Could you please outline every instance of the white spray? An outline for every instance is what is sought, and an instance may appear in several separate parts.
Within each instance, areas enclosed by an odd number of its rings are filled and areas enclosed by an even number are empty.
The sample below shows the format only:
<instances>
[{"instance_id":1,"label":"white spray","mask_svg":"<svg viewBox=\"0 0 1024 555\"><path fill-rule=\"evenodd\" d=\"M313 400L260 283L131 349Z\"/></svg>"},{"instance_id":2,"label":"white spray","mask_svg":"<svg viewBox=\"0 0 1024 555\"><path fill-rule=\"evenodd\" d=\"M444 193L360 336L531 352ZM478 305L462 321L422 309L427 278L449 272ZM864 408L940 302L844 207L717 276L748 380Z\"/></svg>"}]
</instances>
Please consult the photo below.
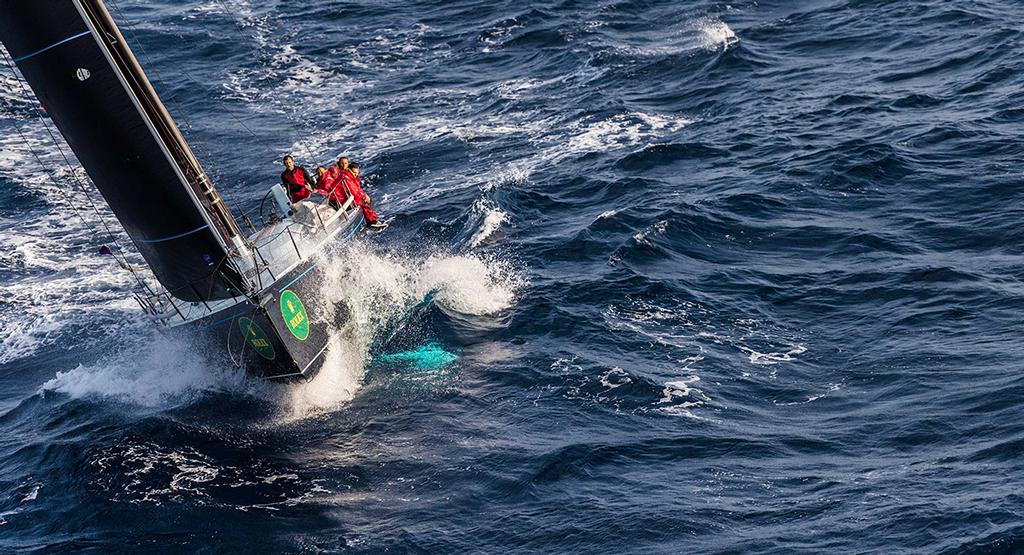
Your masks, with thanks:
<instances>
[{"instance_id":1,"label":"white spray","mask_svg":"<svg viewBox=\"0 0 1024 555\"><path fill-rule=\"evenodd\" d=\"M408 310L433 293L433 301L451 312L479 316L495 314L512 306L516 293L525 283L521 275L506 262L468 254L458 255L436 254L423 259L395 253L376 253L359 242L327 257L321 266L325 269L322 296L341 306L349 319L332 330L329 349L321 370L312 381L289 389L284 409L291 417L302 417L337 409L354 396L362 380L371 347L393 323L404 317Z\"/></svg>"}]
</instances>

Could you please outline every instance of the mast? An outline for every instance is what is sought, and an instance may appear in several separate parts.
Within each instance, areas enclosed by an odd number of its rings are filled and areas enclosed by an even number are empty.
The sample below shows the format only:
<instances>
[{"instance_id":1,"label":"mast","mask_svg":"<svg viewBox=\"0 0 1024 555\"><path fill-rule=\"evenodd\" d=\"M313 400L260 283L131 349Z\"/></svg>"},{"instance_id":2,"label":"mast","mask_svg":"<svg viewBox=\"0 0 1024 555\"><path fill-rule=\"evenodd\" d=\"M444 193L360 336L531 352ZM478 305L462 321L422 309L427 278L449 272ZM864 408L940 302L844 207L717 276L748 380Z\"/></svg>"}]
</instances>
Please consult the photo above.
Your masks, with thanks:
<instances>
[{"instance_id":1,"label":"mast","mask_svg":"<svg viewBox=\"0 0 1024 555\"><path fill-rule=\"evenodd\" d=\"M230 298L247 292L247 287L234 262L241 239L238 225L163 105L101 0L5 0L0 15L0 38L35 93L161 284L176 298L194 302Z\"/></svg>"},{"instance_id":2,"label":"mast","mask_svg":"<svg viewBox=\"0 0 1024 555\"><path fill-rule=\"evenodd\" d=\"M188 183L213 215L222 239L229 250L232 245L232 238L239 235L238 226L230 212L225 206L220 196L159 98L102 0L79 0L80 10L95 36L105 38L110 61L120 68L125 84L135 96L151 122Z\"/></svg>"}]
</instances>

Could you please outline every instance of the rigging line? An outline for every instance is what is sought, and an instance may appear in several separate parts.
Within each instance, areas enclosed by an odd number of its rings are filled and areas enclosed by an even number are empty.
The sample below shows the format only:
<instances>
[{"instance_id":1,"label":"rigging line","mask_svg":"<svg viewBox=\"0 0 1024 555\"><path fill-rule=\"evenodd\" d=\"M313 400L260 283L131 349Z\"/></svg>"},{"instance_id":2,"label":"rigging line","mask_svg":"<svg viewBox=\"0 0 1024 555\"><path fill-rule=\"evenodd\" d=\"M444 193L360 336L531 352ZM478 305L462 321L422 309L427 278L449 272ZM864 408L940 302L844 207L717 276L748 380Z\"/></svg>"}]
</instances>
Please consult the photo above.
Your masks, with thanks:
<instances>
[{"instance_id":1,"label":"rigging line","mask_svg":"<svg viewBox=\"0 0 1024 555\"><path fill-rule=\"evenodd\" d=\"M222 173L215 159L206 147L205 143L191 131L195 130L184 110L182 110L169 86L166 96L176 112L176 117L182 121L191 135L190 140L195 143L203 158L206 159L218 181L222 180ZM166 83L159 71L157 65L153 63L137 33L134 24L127 18L116 0L108 0L123 22L132 40L138 48L144 61L159 82ZM183 75L198 87L198 83L190 79L187 74ZM205 174L205 170L200 165L200 171Z\"/></svg>"},{"instance_id":2,"label":"rigging line","mask_svg":"<svg viewBox=\"0 0 1024 555\"><path fill-rule=\"evenodd\" d=\"M76 204L70 198L65 190L60 186L53 175L45 169L41 170L49 179L54 188L58 190L64 199L71 207L77 216L81 219L87 230L91 229ZM15 118L13 121L16 129L23 143L27 145L38 165L42 168L46 167L38 154L31 145L22 129L20 125Z\"/></svg>"},{"instance_id":3,"label":"rigging line","mask_svg":"<svg viewBox=\"0 0 1024 555\"><path fill-rule=\"evenodd\" d=\"M112 243L123 253L123 249L117 240L117 236L111 229L101 214L96 204L88 193L87 188L78 175L73 164L70 161L40 110L36 111L36 116L42 124L48 135L60 154L68 168L74 181L78 186L82 194L91 206L101 224L107 232ZM10 57L9 53L3 50L4 59L8 67L12 72L22 91L29 98L33 97L23 80L19 79L15 70L14 64Z\"/></svg>"},{"instance_id":4,"label":"rigging line","mask_svg":"<svg viewBox=\"0 0 1024 555\"><path fill-rule=\"evenodd\" d=\"M124 250L119 243L116 235L107 224L96 205L89 194L87 189L81 180L57 139L40 111L36 111L36 116L43 126L51 140L57 148L61 155L71 174L72 178L79 188L81 193L92 207L94 212L102 225L109 235L109 240L121 251L123 256ZM8 52L4 49L2 51L5 62L25 96L30 99L34 98L22 79L20 79ZM53 178L55 185L59 186ZM127 258L123 261L127 264Z\"/></svg>"},{"instance_id":5,"label":"rigging line","mask_svg":"<svg viewBox=\"0 0 1024 555\"><path fill-rule=\"evenodd\" d=\"M114 0L109 0L119 14L132 40L138 48L145 63L160 82L166 83L143 46L130 20L126 17L119 4ZM214 176L219 181L222 175L218 166L203 140L189 132L191 141L195 143L202 157L207 160L213 171ZM173 107L178 119L184 123L184 129L190 132L195 129L179 105L173 93L168 90L166 96ZM206 173L206 169L200 165L200 171L203 175L197 176L201 181ZM186 154L181 154L187 158Z\"/></svg>"},{"instance_id":6,"label":"rigging line","mask_svg":"<svg viewBox=\"0 0 1024 555\"><path fill-rule=\"evenodd\" d=\"M60 143L56 140L47 123L39 111L36 111L36 116L60 152L82 194L93 208L99 217L98 210L86 187L80 180L76 171L60 147ZM4 51L5 61L19 87L25 95L30 104L39 104L37 99L36 103L31 100L34 96L25 86L24 82L19 78L12 62L9 57L9 53ZM115 242L113 233L111 233L111 240Z\"/></svg>"},{"instance_id":7,"label":"rigging line","mask_svg":"<svg viewBox=\"0 0 1024 555\"><path fill-rule=\"evenodd\" d=\"M152 68L154 75L162 82L166 82L161 76L157 67L152 61L139 38L134 25L129 18L127 18L121 9L119 3L115 0L109 0L128 29L132 39L139 48L142 55L145 59L147 66ZM254 137L259 137L245 123L236 116L229 113L230 116ZM182 73L183 77L197 87L201 89L201 85L194 80L188 73ZM176 111L181 112L180 108L174 98L173 94L169 94L168 97L175 106ZM191 130L192 126L190 122L182 115L182 120L186 123ZM203 146L201 140L199 145Z\"/></svg>"},{"instance_id":8,"label":"rigging line","mask_svg":"<svg viewBox=\"0 0 1024 555\"><path fill-rule=\"evenodd\" d=\"M173 93L168 89L168 98L189 132L190 139L195 141L201 155L208 163L218 183L222 183L225 175L219 163L207 147L205 142L195 134L194 129L184 110L180 107ZM161 82L166 83L159 70L158 65L153 63L143 43L139 38L139 34L132 20L127 17L116 0L109 0L120 18L124 23L132 40L137 46L147 66L151 68L156 79ZM228 110L228 114L254 138L259 138L248 125ZM195 86L196 90L202 90L203 87L186 72L182 74L184 78ZM239 230L244 240L245 235ZM201 167L201 171L205 172Z\"/></svg>"},{"instance_id":9,"label":"rigging line","mask_svg":"<svg viewBox=\"0 0 1024 555\"><path fill-rule=\"evenodd\" d=\"M65 189L61 186L51 172L45 169L47 167L42 160L40 156L32 146L18 121L15 117L12 120L17 132L23 143L27 145L33 157L43 172L50 181L54 188L58 190L63 198L71 207L76 216L82 221L84 228L90 232L94 237L98 237L90 225L88 221L83 215L76 203L72 200ZM120 253L122 260L118 262L118 266L128 271L136 279L137 285L141 286L143 290L147 290L146 285L128 262L120 246L114 241L114 245Z\"/></svg>"},{"instance_id":10,"label":"rigging line","mask_svg":"<svg viewBox=\"0 0 1024 555\"><path fill-rule=\"evenodd\" d=\"M142 73L136 76L133 71L124 75L126 80L130 74L133 84L151 92L138 97L139 102L145 101L144 111L151 110L163 115L154 121L151 114L143 114L144 118L150 119L155 126L159 122L161 126L159 133L169 133L176 138L169 142L161 137L157 137L170 152L172 160L184 178L187 186L192 189L200 208L205 210L219 235L218 240L226 251L231 249L231 238L235 233L234 216L215 189L214 182L182 134L181 129L176 125L160 99L152 89L152 84L138 64L127 40L121 36L120 28L108 13L107 17L115 28L110 31L125 41L116 51L117 58L122 64L137 68ZM219 172L215 161L208 151L202 141L194 137L203 157L207 159L214 171L214 176L219 179ZM171 103L182 115L181 119L187 124L189 130L193 129L171 93L169 97ZM136 36L131 27L131 22L126 20L130 35ZM148 60L148 56L140 41L139 46L144 57ZM123 16L119 6L115 5L115 9Z\"/></svg>"}]
</instances>

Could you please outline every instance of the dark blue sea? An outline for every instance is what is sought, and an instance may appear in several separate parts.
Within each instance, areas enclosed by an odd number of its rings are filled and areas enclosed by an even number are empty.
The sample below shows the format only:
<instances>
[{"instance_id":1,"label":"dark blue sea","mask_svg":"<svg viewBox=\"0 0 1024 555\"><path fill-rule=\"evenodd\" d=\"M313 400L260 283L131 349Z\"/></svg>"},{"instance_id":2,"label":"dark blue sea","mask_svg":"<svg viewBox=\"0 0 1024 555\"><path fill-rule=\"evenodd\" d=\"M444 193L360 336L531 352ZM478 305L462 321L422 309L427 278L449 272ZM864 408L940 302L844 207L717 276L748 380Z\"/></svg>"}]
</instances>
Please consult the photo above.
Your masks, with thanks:
<instances>
[{"instance_id":1,"label":"dark blue sea","mask_svg":"<svg viewBox=\"0 0 1024 555\"><path fill-rule=\"evenodd\" d=\"M264 384L180 335L160 333L131 299L132 279L97 251L99 222L115 223L96 194L70 186L83 169L64 162L34 99L5 67L0 74L0 553L1024 553L1024 230L1024 107L1024 7L1011 0L693 0L395 1L107 0L164 101L233 209L254 217L287 152L309 168L344 154L363 164L367 189L390 227L329 252L323 294L352 317L337 324L324 368L309 384Z\"/></svg>"}]
</instances>

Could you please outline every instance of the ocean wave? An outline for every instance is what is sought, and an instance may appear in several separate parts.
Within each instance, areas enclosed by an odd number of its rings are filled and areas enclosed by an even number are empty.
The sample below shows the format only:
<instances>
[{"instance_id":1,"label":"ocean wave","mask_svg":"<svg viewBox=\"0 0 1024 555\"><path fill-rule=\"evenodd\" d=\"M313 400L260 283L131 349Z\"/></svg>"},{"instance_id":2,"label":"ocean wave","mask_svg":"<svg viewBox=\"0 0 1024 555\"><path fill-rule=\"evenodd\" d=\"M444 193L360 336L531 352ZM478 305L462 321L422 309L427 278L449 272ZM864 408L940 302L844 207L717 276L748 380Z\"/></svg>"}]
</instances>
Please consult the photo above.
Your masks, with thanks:
<instances>
[{"instance_id":1,"label":"ocean wave","mask_svg":"<svg viewBox=\"0 0 1024 555\"><path fill-rule=\"evenodd\" d=\"M127 239L105 205L97 204L98 213L92 209L99 196L80 168L66 166L38 120L24 125L23 134L7 135L0 140L0 156L10 163L0 167L0 179L25 187L23 193L30 200L22 210L10 212L28 219L14 218L0 223L0 259L8 261L0 288L0 365L29 357L68 338L65 332L85 325L97 305L106 305L104 321L114 330L138 319L131 315L136 305L122 293L130 289L135 279L119 267L112 257L98 255L99 245L112 243L103 226L116 230L115 241L125 245ZM31 167L41 159L54 182L41 175L27 183L18 181L20 168ZM139 261L137 255L129 255L132 263ZM83 191L76 184L89 188ZM45 278L45 287L38 283Z\"/></svg>"},{"instance_id":2,"label":"ocean wave","mask_svg":"<svg viewBox=\"0 0 1024 555\"><path fill-rule=\"evenodd\" d=\"M1019 547L1019 423L1020 205L1020 9L1005 0L953 3L934 0L689 3L608 0L510 5L491 3L262 3L249 0L123 1L126 35L161 94L204 160L229 204L253 215L288 150L309 166L345 153L365 164L365 184L390 227L324 257L323 294L352 319L335 324L322 373L308 384L265 384L181 340L157 335L125 297L132 284L95 251L90 228L70 217L72 206L41 171L72 187L81 170L67 170L38 120L39 102L16 95L17 82L0 71L0 405L0 550L143 550L170 534L186 549L395 552L617 551L857 552L1013 551Z\"/></svg>"},{"instance_id":3,"label":"ocean wave","mask_svg":"<svg viewBox=\"0 0 1024 555\"><path fill-rule=\"evenodd\" d=\"M719 19L711 17L705 17L696 21L695 26L701 33L700 43L701 47L707 50L728 49L731 45L736 44L739 40L734 31L724 22Z\"/></svg>"}]
</instances>

